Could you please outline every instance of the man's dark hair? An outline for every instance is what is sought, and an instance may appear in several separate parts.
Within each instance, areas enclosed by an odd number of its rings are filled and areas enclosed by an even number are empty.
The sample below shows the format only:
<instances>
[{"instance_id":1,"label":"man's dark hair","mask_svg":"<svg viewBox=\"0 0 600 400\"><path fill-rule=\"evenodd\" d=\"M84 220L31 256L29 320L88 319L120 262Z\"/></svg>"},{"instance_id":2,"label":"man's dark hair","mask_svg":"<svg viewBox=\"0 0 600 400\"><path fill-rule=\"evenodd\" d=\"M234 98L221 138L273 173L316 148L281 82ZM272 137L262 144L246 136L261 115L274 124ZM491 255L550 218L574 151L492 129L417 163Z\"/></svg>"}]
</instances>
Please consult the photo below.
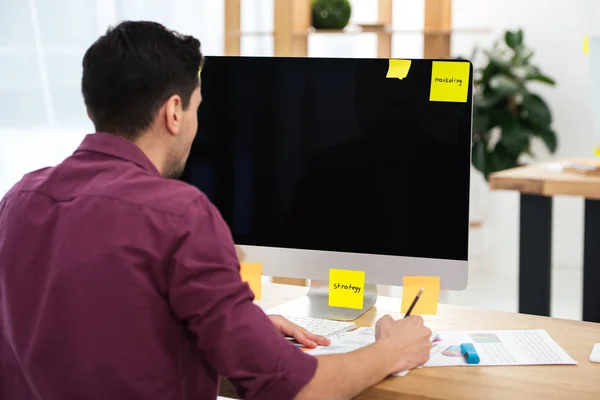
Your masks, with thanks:
<instances>
[{"instance_id":1,"label":"man's dark hair","mask_svg":"<svg viewBox=\"0 0 600 400\"><path fill-rule=\"evenodd\" d=\"M125 21L107 30L86 52L83 59L82 93L87 108L96 130L116 134L133 140L152 123L159 109L169 97L176 94L181 97L184 110L189 107L191 95L198 86L199 80L198 73L204 61L199 40L191 36L183 35L167 29L159 23L140 21Z\"/></svg>"}]
</instances>

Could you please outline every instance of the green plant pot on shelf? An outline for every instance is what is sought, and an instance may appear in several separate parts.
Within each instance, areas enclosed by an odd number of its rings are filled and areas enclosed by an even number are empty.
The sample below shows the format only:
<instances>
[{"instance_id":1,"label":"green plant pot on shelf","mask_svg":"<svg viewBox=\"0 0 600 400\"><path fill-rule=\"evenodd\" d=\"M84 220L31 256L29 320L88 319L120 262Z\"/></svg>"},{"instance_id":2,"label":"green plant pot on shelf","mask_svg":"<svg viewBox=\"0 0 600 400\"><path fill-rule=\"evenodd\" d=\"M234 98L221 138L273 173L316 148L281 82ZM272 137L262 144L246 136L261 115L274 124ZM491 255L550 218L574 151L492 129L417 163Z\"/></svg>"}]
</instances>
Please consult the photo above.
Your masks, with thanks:
<instances>
[{"instance_id":1,"label":"green plant pot on shelf","mask_svg":"<svg viewBox=\"0 0 600 400\"><path fill-rule=\"evenodd\" d=\"M316 29L332 29L330 30L342 29L346 27L350 19L352 11L352 8L349 0L312 0L312 26Z\"/></svg>"}]
</instances>

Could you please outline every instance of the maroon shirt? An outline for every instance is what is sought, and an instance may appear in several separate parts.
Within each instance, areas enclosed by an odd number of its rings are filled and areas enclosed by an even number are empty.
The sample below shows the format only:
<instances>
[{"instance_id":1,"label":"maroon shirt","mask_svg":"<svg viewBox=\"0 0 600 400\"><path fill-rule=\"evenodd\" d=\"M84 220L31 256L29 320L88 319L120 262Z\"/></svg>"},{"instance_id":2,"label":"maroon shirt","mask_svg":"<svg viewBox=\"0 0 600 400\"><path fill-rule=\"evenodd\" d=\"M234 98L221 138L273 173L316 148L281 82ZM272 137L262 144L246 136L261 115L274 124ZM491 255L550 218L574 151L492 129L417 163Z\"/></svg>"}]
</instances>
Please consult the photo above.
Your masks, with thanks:
<instances>
[{"instance_id":1,"label":"maroon shirt","mask_svg":"<svg viewBox=\"0 0 600 400\"><path fill-rule=\"evenodd\" d=\"M240 280L239 266L230 232L217 210L199 190L182 182L163 178L142 151L133 143L106 133L89 134L74 154L56 167L43 169L26 175L0 202L0 399L172 400L216 398L220 375L231 379L245 399L291 399L313 377L318 361L286 341L258 306L248 285Z\"/></svg>"}]
</instances>

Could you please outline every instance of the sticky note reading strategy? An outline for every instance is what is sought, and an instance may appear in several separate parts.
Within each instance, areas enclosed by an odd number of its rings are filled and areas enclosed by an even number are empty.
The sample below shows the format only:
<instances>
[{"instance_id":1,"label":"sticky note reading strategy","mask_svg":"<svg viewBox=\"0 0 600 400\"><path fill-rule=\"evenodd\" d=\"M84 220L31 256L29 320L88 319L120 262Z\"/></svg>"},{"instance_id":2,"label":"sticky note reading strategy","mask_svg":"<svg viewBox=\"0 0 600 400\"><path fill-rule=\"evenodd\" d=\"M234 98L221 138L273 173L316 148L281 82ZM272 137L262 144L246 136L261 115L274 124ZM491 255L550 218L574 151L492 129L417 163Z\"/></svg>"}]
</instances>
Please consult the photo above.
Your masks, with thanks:
<instances>
[{"instance_id":1,"label":"sticky note reading strategy","mask_svg":"<svg viewBox=\"0 0 600 400\"><path fill-rule=\"evenodd\" d=\"M359 309L363 308L365 277L365 273L361 271L333 269L331 268L329 276L329 306L338 307Z\"/></svg>"},{"instance_id":2,"label":"sticky note reading strategy","mask_svg":"<svg viewBox=\"0 0 600 400\"><path fill-rule=\"evenodd\" d=\"M438 306L440 285L440 277L426 276L403 276L403 288L401 313L406 313L418 292L421 287L423 287L424 291L411 313L411 315L436 315Z\"/></svg>"},{"instance_id":3,"label":"sticky note reading strategy","mask_svg":"<svg viewBox=\"0 0 600 400\"><path fill-rule=\"evenodd\" d=\"M262 291L262 264L258 263L248 263L240 263L240 273L242 281L247 282L255 296L255 300L260 300Z\"/></svg>"},{"instance_id":4,"label":"sticky note reading strategy","mask_svg":"<svg viewBox=\"0 0 600 400\"><path fill-rule=\"evenodd\" d=\"M389 62L388 72L387 73L386 78L392 78L403 79L407 76L410 69L411 64L411 60L394 59L390 59Z\"/></svg>"},{"instance_id":5,"label":"sticky note reading strategy","mask_svg":"<svg viewBox=\"0 0 600 400\"><path fill-rule=\"evenodd\" d=\"M466 102L468 94L470 78L470 62L458 62L432 61L432 70L430 94L430 101L441 102Z\"/></svg>"}]
</instances>

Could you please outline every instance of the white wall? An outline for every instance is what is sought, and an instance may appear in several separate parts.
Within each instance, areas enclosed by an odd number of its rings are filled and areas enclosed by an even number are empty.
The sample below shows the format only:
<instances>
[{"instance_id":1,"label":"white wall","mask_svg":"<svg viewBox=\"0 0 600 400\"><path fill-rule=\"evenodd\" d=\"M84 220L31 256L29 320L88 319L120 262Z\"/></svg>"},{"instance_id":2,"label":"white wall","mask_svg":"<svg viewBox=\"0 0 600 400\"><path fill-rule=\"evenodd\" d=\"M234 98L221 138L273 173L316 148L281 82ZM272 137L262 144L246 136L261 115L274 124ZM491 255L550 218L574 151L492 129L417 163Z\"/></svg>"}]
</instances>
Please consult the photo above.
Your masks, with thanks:
<instances>
[{"instance_id":1,"label":"white wall","mask_svg":"<svg viewBox=\"0 0 600 400\"><path fill-rule=\"evenodd\" d=\"M125 19L150 19L165 23L171 28L196 35L201 39L206 54L223 55L223 0L179 0L176 8L161 0L2 0L0 19L0 196L26 171L55 163L71 153L83 134L92 129L85 114L79 91L81 57L86 48L109 24ZM540 88L554 111L556 129L559 134L559 156L590 156L594 145L588 59L582 52L583 35L596 33L595 18L600 17L600 0L453 0L453 23L455 28L491 28L491 34L456 34L453 39L453 54L468 55L475 44L488 45L507 28L524 28L526 41L537 51L535 61L559 82L554 89ZM478 200L476 212L485 216L485 229L474 233L474 251L487 243L489 249L481 254L492 254L482 265L513 272L517 267L518 219L518 197L514 193L488 192L480 180L475 179L474 198ZM554 210L554 261L558 266L580 269L582 258L582 203L580 199L558 198ZM375 39L373 35L353 36L318 35L310 38L310 56L355 57L375 57ZM272 0L242 0L242 29L272 30ZM422 27L424 0L394 0L394 15L396 26L408 29ZM393 57L422 57L422 36L415 34L396 36L393 43ZM272 55L272 41L266 38L243 38L242 53L246 55ZM376 22L376 8L374 0L354 0L353 22ZM541 150L540 159L549 157Z\"/></svg>"},{"instance_id":2,"label":"white wall","mask_svg":"<svg viewBox=\"0 0 600 400\"><path fill-rule=\"evenodd\" d=\"M84 52L95 39L104 32L109 25L125 19L142 19L159 21L173 29L192 34L202 39L203 49L210 54L222 54L224 7L214 7L215 0L179 0L176 8L162 0L0 0L0 197L26 172L57 163L72 153L85 134L91 132L93 128L87 117L80 92L81 62Z\"/></svg>"},{"instance_id":3,"label":"white wall","mask_svg":"<svg viewBox=\"0 0 600 400\"><path fill-rule=\"evenodd\" d=\"M590 86L589 57L582 52L584 35L597 33L596 22L600 14L600 2L593 0L552 1L542 0L454 0L453 19L455 26L475 27L483 25L492 29L493 35L478 38L481 45L488 45L507 28L524 28L526 42L537 51L534 60L541 68L556 79L558 84L555 88L539 87L539 91L548 101L554 113L555 128L559 136L559 148L557 157L586 156L593 157L593 149L595 144ZM518 257L518 195L507 192L495 192L487 196L487 218L485 230L493 259L485 261L498 270L516 269ZM553 214L553 259L555 267L579 269L582 263L583 217L583 201L577 198L559 197L555 200ZM454 53L468 54L474 43L472 38L457 35L453 41ZM549 159L549 155L539 146L539 160Z\"/></svg>"}]
</instances>

